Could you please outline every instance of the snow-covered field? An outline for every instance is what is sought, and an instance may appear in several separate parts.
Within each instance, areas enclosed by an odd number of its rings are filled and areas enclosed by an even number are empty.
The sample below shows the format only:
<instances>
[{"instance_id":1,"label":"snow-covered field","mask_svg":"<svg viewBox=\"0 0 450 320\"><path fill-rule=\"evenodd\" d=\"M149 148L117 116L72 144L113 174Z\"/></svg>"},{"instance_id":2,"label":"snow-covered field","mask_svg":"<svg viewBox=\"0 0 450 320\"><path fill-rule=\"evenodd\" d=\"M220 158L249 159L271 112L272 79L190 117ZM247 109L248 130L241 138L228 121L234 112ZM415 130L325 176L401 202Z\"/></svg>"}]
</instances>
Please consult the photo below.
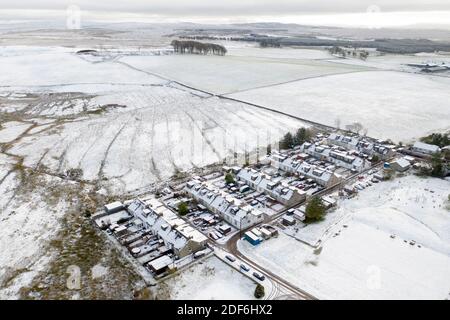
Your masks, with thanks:
<instances>
[{"instance_id":1,"label":"snow-covered field","mask_svg":"<svg viewBox=\"0 0 450 320\"><path fill-rule=\"evenodd\" d=\"M325 75L347 73L369 69L364 67L339 64L311 59L300 59L283 56L279 57L274 57L269 53L267 57L260 55L261 49L254 48L252 52L260 56L229 55L223 56L175 55L147 57L132 56L120 58L120 62L127 63L135 68L160 75L212 93L221 94L287 82L300 79L320 77Z\"/></svg>"},{"instance_id":2,"label":"snow-covered field","mask_svg":"<svg viewBox=\"0 0 450 320\"><path fill-rule=\"evenodd\" d=\"M306 245L282 233L279 238L264 242L255 249L245 241L239 243L240 250L296 285L321 299L448 299L450 294L450 215L448 198L450 187L450 181L435 179L424 179L413 176L409 176L378 184L365 190L356 198L342 201L334 215L343 218L335 226L336 219L327 219L319 224L322 226L322 245L318 250ZM317 235L320 228L316 224L311 232ZM298 232L307 234L310 230L306 227ZM416 241L414 245L409 244L411 240Z\"/></svg>"},{"instance_id":3,"label":"snow-covered field","mask_svg":"<svg viewBox=\"0 0 450 320\"><path fill-rule=\"evenodd\" d=\"M217 257L213 256L202 262L198 263L174 277L165 281L169 289L170 299L183 300L221 300L242 300L255 299L253 294L256 286L256 283L241 274L221 261Z\"/></svg>"},{"instance_id":4,"label":"snow-covered field","mask_svg":"<svg viewBox=\"0 0 450 320\"><path fill-rule=\"evenodd\" d=\"M3 231L0 236L1 255L0 260L0 297L5 298L18 298L25 287L37 285L33 282L37 275L44 274L50 264L58 266L52 268L64 274L66 259L54 260L61 248L53 247L63 241L72 241L69 237L57 238L62 229L72 227L60 224L69 212L81 215L81 208L89 204L101 195L112 196L123 196L123 192L136 190L167 179L178 172L218 162L235 152L250 151L278 140L285 133L306 125L302 122L236 102L220 99L112 61L89 61L74 54L74 49L51 47L1 47L0 52L0 66L4 72L0 76L0 168L0 189L2 196L0 203L0 226ZM79 179L86 180L83 184L63 178L68 169L77 169ZM66 293L64 287L47 295L54 298L58 291ZM58 282L62 275L52 274Z\"/></svg>"},{"instance_id":5,"label":"snow-covered field","mask_svg":"<svg viewBox=\"0 0 450 320\"><path fill-rule=\"evenodd\" d=\"M347 74L334 75L263 88L232 94L231 97L267 107L310 120L334 126L339 118L341 128L350 123L359 122L367 129L370 136L406 142L434 131L446 130L450 128L450 79L439 77L389 71L371 71Z\"/></svg>"},{"instance_id":6,"label":"snow-covered field","mask_svg":"<svg viewBox=\"0 0 450 320\"><path fill-rule=\"evenodd\" d=\"M406 55L394 54L385 54L377 56L371 56L365 61L358 59L337 59L329 60L338 63L356 65L387 70L393 70L411 72L420 72L418 68L413 67L406 65L409 64L434 63L438 64L445 63L450 63L450 54L446 53L437 54L435 53L419 53L417 54L410 54ZM450 77L450 72L441 72L436 75Z\"/></svg>"},{"instance_id":7,"label":"snow-covered field","mask_svg":"<svg viewBox=\"0 0 450 320\"><path fill-rule=\"evenodd\" d=\"M100 242L97 238L79 239L90 232L82 233L84 222L77 221L75 227L62 222L69 212L79 217L87 206L104 204L105 198L121 196L127 191L142 190L153 183L164 181L176 173L218 162L236 152L250 151L278 140L285 133L308 125L290 117L211 95L170 81L175 80L198 89L219 93L244 91L234 96L311 120L333 125L339 116L342 125L359 120L369 129L369 135L405 140L432 130L449 128L449 79L383 71L369 72L368 66L337 63L324 51L304 49L261 49L235 43L228 56L163 56L110 54L107 59L83 57L75 54L76 48L20 46L0 47L0 128L0 226L0 298L18 298L23 288L31 285L38 274L43 277L44 287L49 285L46 273L48 266L64 275L67 260L54 258L61 254L60 243L66 239L64 259L72 246L91 247L102 252L89 241ZM339 236L328 240L321 254L318 274L348 274L347 258L342 261L337 256L340 247L349 247L360 236L366 236L375 256L369 255L359 247L354 250L362 253L356 260L357 271L348 294L340 292L331 281L318 282L306 276L298 285L309 284L313 293L327 297L360 297L366 262L383 255L380 245L392 244L392 264L386 265L387 279L402 288L406 285L393 275L401 265L400 257L411 264L411 259L429 260L430 286L440 277L441 281L433 292L419 280L417 297L441 297L448 274L442 275L442 268L448 268L448 216L441 212L441 216L423 217L411 208L402 208L417 220L411 219L388 206L376 214L375 222L364 208L351 208L353 201L342 206L354 212L350 227ZM213 258L176 278L174 298L252 298L254 284ZM271 245L284 247L294 240L283 235L278 240L270 241L251 253L261 258ZM295 269L288 265L278 271L295 282L300 271L312 266L302 264ZM411 225L408 229L397 230L398 238L392 241L382 230L392 232L384 222L391 220L393 225ZM300 245L299 250L285 255L297 262L312 254ZM403 243L399 237L413 238L424 245L420 249ZM405 276L409 281L423 269L419 262ZM82 34L76 34L84 46L95 41ZM209 264L215 271L215 277L201 275ZM64 175L71 169L77 169L78 177L71 179ZM57 238L60 231L75 230L75 234ZM112 267L122 280L128 276L127 272ZM44 41L59 42L49 31ZM305 80L277 86L272 85L305 78ZM378 199L363 199L362 204L367 205ZM91 259L89 268L100 262ZM216 295L216 287L226 288ZM385 289L395 298L398 293ZM265 89L246 90L270 85ZM61 280L60 274L49 275Z\"/></svg>"}]
</instances>

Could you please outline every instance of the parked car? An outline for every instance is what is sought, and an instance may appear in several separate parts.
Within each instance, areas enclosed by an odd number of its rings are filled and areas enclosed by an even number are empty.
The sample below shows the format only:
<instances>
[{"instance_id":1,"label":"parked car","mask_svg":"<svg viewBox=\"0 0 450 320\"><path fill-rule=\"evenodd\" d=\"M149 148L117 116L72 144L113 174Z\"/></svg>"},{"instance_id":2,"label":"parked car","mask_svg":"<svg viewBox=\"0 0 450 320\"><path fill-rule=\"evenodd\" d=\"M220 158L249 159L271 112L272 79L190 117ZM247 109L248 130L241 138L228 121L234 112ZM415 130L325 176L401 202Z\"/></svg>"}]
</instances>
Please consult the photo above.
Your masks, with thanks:
<instances>
[{"instance_id":1,"label":"parked car","mask_svg":"<svg viewBox=\"0 0 450 320\"><path fill-rule=\"evenodd\" d=\"M241 264L240 267L240 269L244 271L245 272L247 272L251 269L249 267L243 264Z\"/></svg>"},{"instance_id":2,"label":"parked car","mask_svg":"<svg viewBox=\"0 0 450 320\"><path fill-rule=\"evenodd\" d=\"M254 277L261 281L264 281L265 277L264 275L257 273L259 272L254 272L253 275Z\"/></svg>"},{"instance_id":3,"label":"parked car","mask_svg":"<svg viewBox=\"0 0 450 320\"><path fill-rule=\"evenodd\" d=\"M226 255L225 258L231 262L235 262L236 260L236 258L232 256L228 255Z\"/></svg>"}]
</instances>

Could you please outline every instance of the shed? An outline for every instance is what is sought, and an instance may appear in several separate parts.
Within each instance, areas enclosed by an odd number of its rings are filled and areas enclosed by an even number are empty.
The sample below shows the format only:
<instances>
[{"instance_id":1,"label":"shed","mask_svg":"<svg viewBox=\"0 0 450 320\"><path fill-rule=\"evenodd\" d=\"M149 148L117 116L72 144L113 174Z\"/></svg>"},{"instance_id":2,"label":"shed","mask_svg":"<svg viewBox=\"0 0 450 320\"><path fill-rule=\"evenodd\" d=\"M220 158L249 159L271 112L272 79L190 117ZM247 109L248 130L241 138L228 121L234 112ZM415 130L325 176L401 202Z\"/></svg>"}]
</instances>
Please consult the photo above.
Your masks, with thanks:
<instances>
[{"instance_id":1,"label":"shed","mask_svg":"<svg viewBox=\"0 0 450 320\"><path fill-rule=\"evenodd\" d=\"M262 240L253 233L249 231L247 231L244 235L245 240L247 240L249 242L253 245L258 245L261 241Z\"/></svg>"},{"instance_id":2,"label":"shed","mask_svg":"<svg viewBox=\"0 0 450 320\"><path fill-rule=\"evenodd\" d=\"M265 228L260 228L260 231L262 235L263 239L269 239L272 235L272 233L268 230Z\"/></svg>"},{"instance_id":3,"label":"shed","mask_svg":"<svg viewBox=\"0 0 450 320\"><path fill-rule=\"evenodd\" d=\"M397 171L402 172L406 171L407 170L411 167L411 163L405 159L403 158L395 160L391 164L391 168Z\"/></svg>"},{"instance_id":4,"label":"shed","mask_svg":"<svg viewBox=\"0 0 450 320\"><path fill-rule=\"evenodd\" d=\"M109 214L111 214L119 211L123 209L124 208L123 203L119 201L116 201L109 204L106 204L104 207L105 212Z\"/></svg>"},{"instance_id":5,"label":"shed","mask_svg":"<svg viewBox=\"0 0 450 320\"><path fill-rule=\"evenodd\" d=\"M164 272L173 261L172 260L168 255L164 255L148 263L148 268L156 274L160 274Z\"/></svg>"},{"instance_id":6,"label":"shed","mask_svg":"<svg viewBox=\"0 0 450 320\"><path fill-rule=\"evenodd\" d=\"M292 216L286 215L284 215L282 219L282 224L286 226L290 226L295 225L295 220Z\"/></svg>"}]
</instances>

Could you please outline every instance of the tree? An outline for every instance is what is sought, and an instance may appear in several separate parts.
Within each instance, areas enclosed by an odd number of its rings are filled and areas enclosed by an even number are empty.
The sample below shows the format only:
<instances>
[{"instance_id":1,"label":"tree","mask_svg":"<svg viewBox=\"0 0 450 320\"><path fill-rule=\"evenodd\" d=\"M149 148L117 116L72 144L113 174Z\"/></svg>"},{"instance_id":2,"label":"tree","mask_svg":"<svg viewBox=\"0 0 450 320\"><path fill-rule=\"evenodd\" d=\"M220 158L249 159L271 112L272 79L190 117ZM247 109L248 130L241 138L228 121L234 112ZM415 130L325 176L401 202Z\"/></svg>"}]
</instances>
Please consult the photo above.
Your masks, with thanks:
<instances>
[{"instance_id":1,"label":"tree","mask_svg":"<svg viewBox=\"0 0 450 320\"><path fill-rule=\"evenodd\" d=\"M183 54L185 53L196 54L201 54L205 55L211 53L215 55L224 55L227 53L227 49L223 46L217 44L209 43L202 43L202 42L187 40L189 41L172 40L171 44L173 47L175 52Z\"/></svg>"},{"instance_id":2,"label":"tree","mask_svg":"<svg viewBox=\"0 0 450 320\"><path fill-rule=\"evenodd\" d=\"M377 163L379 160L380 162L380 160L379 156L375 154L375 155L372 156L372 158L371 162L373 163Z\"/></svg>"},{"instance_id":3,"label":"tree","mask_svg":"<svg viewBox=\"0 0 450 320\"><path fill-rule=\"evenodd\" d=\"M299 129L298 129L293 139L293 144L296 145L301 145L305 142L311 138L312 134L309 129L303 127Z\"/></svg>"},{"instance_id":4,"label":"tree","mask_svg":"<svg viewBox=\"0 0 450 320\"><path fill-rule=\"evenodd\" d=\"M426 143L436 145L442 148L443 147L450 145L450 139L448 135L449 134L446 134L434 133L430 135L422 138L421 137L421 141Z\"/></svg>"},{"instance_id":5,"label":"tree","mask_svg":"<svg viewBox=\"0 0 450 320\"><path fill-rule=\"evenodd\" d=\"M280 148L283 149L288 149L293 147L294 143L294 139L291 133L289 132L285 134L283 138L280 142Z\"/></svg>"},{"instance_id":6,"label":"tree","mask_svg":"<svg viewBox=\"0 0 450 320\"><path fill-rule=\"evenodd\" d=\"M309 202L307 206L306 207L305 214L307 221L311 222L312 221L318 221L322 220L325 214L326 209L322 202L322 200L318 197L313 197Z\"/></svg>"},{"instance_id":7,"label":"tree","mask_svg":"<svg viewBox=\"0 0 450 320\"><path fill-rule=\"evenodd\" d=\"M263 297L264 297L265 293L264 285L263 287L262 285L258 283L255 289L255 290L254 294L255 298L259 299Z\"/></svg>"},{"instance_id":8,"label":"tree","mask_svg":"<svg viewBox=\"0 0 450 320\"><path fill-rule=\"evenodd\" d=\"M225 182L228 184L233 183L235 182L233 174L232 175L229 171L225 176Z\"/></svg>"},{"instance_id":9,"label":"tree","mask_svg":"<svg viewBox=\"0 0 450 320\"><path fill-rule=\"evenodd\" d=\"M443 177L444 175L444 170L443 161L441 156L440 153L436 153L432 155L431 163L432 167L431 172L431 176L436 177Z\"/></svg>"},{"instance_id":10,"label":"tree","mask_svg":"<svg viewBox=\"0 0 450 320\"><path fill-rule=\"evenodd\" d=\"M180 216L182 216L186 215L189 211L188 206L185 202L181 202L180 204L179 202L178 208L178 212Z\"/></svg>"}]
</instances>

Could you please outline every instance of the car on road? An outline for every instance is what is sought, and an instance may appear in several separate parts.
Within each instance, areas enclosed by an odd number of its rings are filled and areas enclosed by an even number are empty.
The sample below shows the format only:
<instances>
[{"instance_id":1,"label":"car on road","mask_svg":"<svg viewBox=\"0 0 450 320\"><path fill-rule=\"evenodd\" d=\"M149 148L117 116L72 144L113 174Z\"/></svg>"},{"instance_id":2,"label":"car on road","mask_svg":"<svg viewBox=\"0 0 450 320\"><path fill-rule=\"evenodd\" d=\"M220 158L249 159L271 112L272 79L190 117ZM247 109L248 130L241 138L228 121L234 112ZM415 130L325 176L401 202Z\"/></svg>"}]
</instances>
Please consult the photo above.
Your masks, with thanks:
<instances>
[{"instance_id":1,"label":"car on road","mask_svg":"<svg viewBox=\"0 0 450 320\"><path fill-rule=\"evenodd\" d=\"M251 269L249 267L244 264L241 264L240 267L240 269L244 271L245 272L247 272Z\"/></svg>"},{"instance_id":2,"label":"car on road","mask_svg":"<svg viewBox=\"0 0 450 320\"><path fill-rule=\"evenodd\" d=\"M264 281L265 277L265 276L257 272L254 272L253 275L254 277L261 281Z\"/></svg>"},{"instance_id":3,"label":"car on road","mask_svg":"<svg viewBox=\"0 0 450 320\"><path fill-rule=\"evenodd\" d=\"M231 262L235 262L236 260L236 258L230 255L226 255L225 258Z\"/></svg>"}]
</instances>

